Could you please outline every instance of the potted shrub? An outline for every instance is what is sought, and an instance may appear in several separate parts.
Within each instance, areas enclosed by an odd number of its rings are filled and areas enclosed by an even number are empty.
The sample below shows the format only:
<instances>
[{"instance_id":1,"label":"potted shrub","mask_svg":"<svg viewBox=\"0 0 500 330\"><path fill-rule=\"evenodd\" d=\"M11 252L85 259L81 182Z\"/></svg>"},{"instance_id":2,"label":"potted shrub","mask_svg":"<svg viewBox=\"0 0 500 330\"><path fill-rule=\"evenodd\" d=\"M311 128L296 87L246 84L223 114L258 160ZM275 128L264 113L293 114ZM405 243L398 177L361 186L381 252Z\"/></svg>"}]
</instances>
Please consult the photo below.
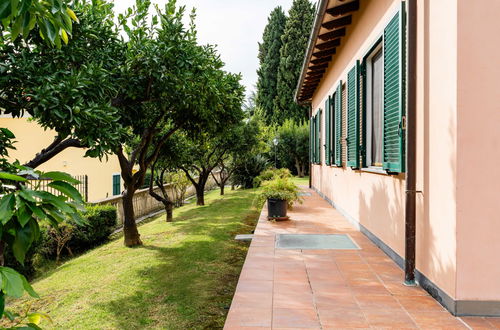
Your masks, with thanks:
<instances>
[{"instance_id":1,"label":"potted shrub","mask_svg":"<svg viewBox=\"0 0 500 330\"><path fill-rule=\"evenodd\" d=\"M288 220L287 211L288 207L291 207L295 201L301 202L299 195L299 189L292 181L286 178L276 178L272 180L264 182L262 190L259 196L259 201L267 200L268 208L268 220Z\"/></svg>"}]
</instances>

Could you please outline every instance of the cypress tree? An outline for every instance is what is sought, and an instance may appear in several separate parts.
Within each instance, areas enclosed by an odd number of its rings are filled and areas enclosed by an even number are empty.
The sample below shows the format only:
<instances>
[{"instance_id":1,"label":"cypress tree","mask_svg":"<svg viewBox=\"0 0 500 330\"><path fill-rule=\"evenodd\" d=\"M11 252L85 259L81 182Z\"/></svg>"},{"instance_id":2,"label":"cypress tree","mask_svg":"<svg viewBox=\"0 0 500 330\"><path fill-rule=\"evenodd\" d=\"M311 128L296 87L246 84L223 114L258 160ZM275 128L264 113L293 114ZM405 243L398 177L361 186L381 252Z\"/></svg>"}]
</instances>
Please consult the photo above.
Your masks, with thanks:
<instances>
[{"instance_id":1,"label":"cypress tree","mask_svg":"<svg viewBox=\"0 0 500 330\"><path fill-rule=\"evenodd\" d=\"M268 19L268 23L263 34L263 42L259 44L259 58L260 66L257 72L258 76L257 89L256 105L262 109L267 123L270 123L273 115L274 100L277 94L277 79L280 60L280 50L282 46L282 36L285 28L286 20L286 16L281 6L277 6L271 13Z\"/></svg>"},{"instance_id":2,"label":"cypress tree","mask_svg":"<svg viewBox=\"0 0 500 330\"><path fill-rule=\"evenodd\" d=\"M307 107L297 105L294 101L294 93L296 88L304 58L307 45L313 22L314 14L314 5L308 0L294 0L290 9L284 32L282 38L282 45L280 53L280 61L278 73L277 91L277 95L274 101L273 122L281 125L288 117L298 122L308 119Z\"/></svg>"}]
</instances>

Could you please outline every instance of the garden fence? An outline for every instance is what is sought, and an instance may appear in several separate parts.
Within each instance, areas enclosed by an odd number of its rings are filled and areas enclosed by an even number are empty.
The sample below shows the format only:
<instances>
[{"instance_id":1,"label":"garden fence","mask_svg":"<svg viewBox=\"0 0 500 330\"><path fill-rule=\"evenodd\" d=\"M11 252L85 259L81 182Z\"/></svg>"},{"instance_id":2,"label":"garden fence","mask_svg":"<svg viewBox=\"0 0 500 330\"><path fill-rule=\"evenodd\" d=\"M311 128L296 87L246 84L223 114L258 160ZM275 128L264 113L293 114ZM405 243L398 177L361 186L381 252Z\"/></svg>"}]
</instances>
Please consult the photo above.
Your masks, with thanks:
<instances>
[{"instance_id":1,"label":"garden fence","mask_svg":"<svg viewBox=\"0 0 500 330\"><path fill-rule=\"evenodd\" d=\"M27 181L32 188L39 186L37 190L45 191L58 196L62 195L62 193L48 185L54 180L48 179L32 179ZM72 177L80 182L80 183L73 185L79 192L82 196L84 201L87 202L88 200L88 175L77 175Z\"/></svg>"},{"instance_id":2,"label":"garden fence","mask_svg":"<svg viewBox=\"0 0 500 330\"><path fill-rule=\"evenodd\" d=\"M136 191L133 198L134 212L136 220L162 210L164 209L163 204L152 197L149 193L149 188L145 188ZM118 219L120 223L123 223L124 216L123 211L122 196L119 195L93 202L94 205L113 205L117 210ZM212 176L210 176L206 184L206 190L210 190L218 186ZM194 196L196 193L194 186L190 185L187 190L185 196L186 198ZM173 196L172 184L168 183L164 185L170 197ZM155 186L154 191L161 196L161 192L159 188Z\"/></svg>"}]
</instances>

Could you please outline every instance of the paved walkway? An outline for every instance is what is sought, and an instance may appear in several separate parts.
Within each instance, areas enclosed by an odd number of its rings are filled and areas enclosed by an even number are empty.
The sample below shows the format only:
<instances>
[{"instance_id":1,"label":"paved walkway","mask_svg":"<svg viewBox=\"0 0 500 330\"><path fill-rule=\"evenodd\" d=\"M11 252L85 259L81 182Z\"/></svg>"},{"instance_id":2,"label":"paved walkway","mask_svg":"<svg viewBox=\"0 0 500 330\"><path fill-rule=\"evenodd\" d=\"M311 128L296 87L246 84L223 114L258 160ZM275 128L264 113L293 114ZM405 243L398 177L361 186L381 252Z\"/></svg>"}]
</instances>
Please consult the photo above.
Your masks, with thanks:
<instances>
[{"instance_id":1,"label":"paved walkway","mask_svg":"<svg viewBox=\"0 0 500 330\"><path fill-rule=\"evenodd\" d=\"M423 290L418 287L407 287L402 285L403 273L400 268L360 232L354 229L346 219L313 191L306 189L312 195L304 197L304 203L295 207L290 213L291 221L281 222L270 222L266 220L267 211L263 210L244 264L226 322L225 329L334 329L359 328L382 328L403 329L410 328L435 329L500 329L500 318L455 318ZM275 235L281 233L305 233L348 233L362 250L291 250L275 249Z\"/></svg>"}]
</instances>

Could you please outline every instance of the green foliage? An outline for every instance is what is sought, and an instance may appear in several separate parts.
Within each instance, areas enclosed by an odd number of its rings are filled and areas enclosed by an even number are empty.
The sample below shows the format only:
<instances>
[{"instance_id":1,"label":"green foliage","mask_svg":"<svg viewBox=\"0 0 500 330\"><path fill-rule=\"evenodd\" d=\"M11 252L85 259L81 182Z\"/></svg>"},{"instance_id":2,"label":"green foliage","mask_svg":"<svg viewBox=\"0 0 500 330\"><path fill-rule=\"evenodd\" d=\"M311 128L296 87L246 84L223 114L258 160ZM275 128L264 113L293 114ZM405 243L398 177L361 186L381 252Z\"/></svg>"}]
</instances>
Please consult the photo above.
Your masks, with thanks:
<instances>
[{"instance_id":1,"label":"green foliage","mask_svg":"<svg viewBox=\"0 0 500 330\"><path fill-rule=\"evenodd\" d=\"M106 242L117 226L117 217L116 208L106 205L96 205L94 206L87 206L85 212L82 213L82 217L86 220L82 223L77 223L70 221L65 222L65 226L71 229L71 237L65 243L63 247L68 248L70 252L82 253ZM42 236L39 245L39 252L44 258L53 259L59 254L57 250L61 240L61 228L54 228L50 226L44 226L42 229Z\"/></svg>"},{"instance_id":2,"label":"green foliage","mask_svg":"<svg viewBox=\"0 0 500 330\"><path fill-rule=\"evenodd\" d=\"M280 61L280 50L282 47L282 36L285 28L286 20L286 16L282 8L278 5L271 13L268 19L268 23L264 30L262 43L259 43L259 62L260 66L257 72L258 76L257 89L256 106L262 109L267 124L270 124L273 117L274 100L277 95L277 86L278 72Z\"/></svg>"},{"instance_id":3,"label":"green foliage","mask_svg":"<svg viewBox=\"0 0 500 330\"><path fill-rule=\"evenodd\" d=\"M298 202L302 203L302 199L299 195L299 188L293 181L288 178L280 178L278 177L272 180L263 182L261 191L257 200L260 203L270 198L283 200L287 201L290 208L294 202Z\"/></svg>"},{"instance_id":4,"label":"green foliage","mask_svg":"<svg viewBox=\"0 0 500 330\"><path fill-rule=\"evenodd\" d=\"M78 212L82 207L82 198L77 190L60 176L60 180L51 182L54 183L53 188L60 191L61 195L57 196L48 192L39 190L36 186L32 189L27 187L18 180L14 183L12 179L10 180L1 179L0 190L3 190L4 194L0 201L0 219L2 219L1 241L6 242L11 248L16 259L22 264L24 264L25 255L33 242L37 240L40 234L39 221L43 220L48 222L55 227L66 218L70 218L77 223L82 223L83 219L79 216ZM16 174L29 175L36 178L45 176L42 172L32 170L18 165L19 170ZM64 190L58 187L64 185Z\"/></svg>"},{"instance_id":5,"label":"green foliage","mask_svg":"<svg viewBox=\"0 0 500 330\"><path fill-rule=\"evenodd\" d=\"M186 195L187 189L191 186L191 182L183 171L174 171L168 173L166 181L171 184L173 193L172 200L174 202L175 206L179 207L183 205Z\"/></svg>"},{"instance_id":6,"label":"green foliage","mask_svg":"<svg viewBox=\"0 0 500 330\"><path fill-rule=\"evenodd\" d=\"M226 316L225 306L230 305L238 279L249 245L233 239L235 234L248 233L255 227L262 205L251 206L256 196L256 190L236 190L227 192L227 197L220 197L217 191L206 193L206 207L200 208L193 203L174 210L175 223L166 223L163 215L141 226L146 248L125 249L121 240L115 240L75 258L37 280L34 287L42 298L32 306L49 312L54 324L42 323L51 329L222 329ZM26 299L11 303L11 310L23 309Z\"/></svg>"},{"instance_id":7,"label":"green foliage","mask_svg":"<svg viewBox=\"0 0 500 330\"><path fill-rule=\"evenodd\" d=\"M269 168L271 169L267 169L260 173L260 175L255 178L253 183L255 188L260 187L263 182L272 180L278 178L291 178L292 176L290 170L286 168L282 168L278 169L274 168Z\"/></svg>"},{"instance_id":8,"label":"green foliage","mask_svg":"<svg viewBox=\"0 0 500 330\"><path fill-rule=\"evenodd\" d=\"M282 38L283 45L280 51L280 61L277 82L277 94L274 105L273 122L277 124L282 124L288 117L299 122L308 119L307 107L297 105L294 101L294 94L300 74L314 17L314 7L309 0L294 0L291 9L289 10L284 32Z\"/></svg>"},{"instance_id":9,"label":"green foliage","mask_svg":"<svg viewBox=\"0 0 500 330\"><path fill-rule=\"evenodd\" d=\"M40 41L36 34L30 34L25 41L2 46L1 51L4 56L0 56L0 72L8 74L0 74L0 108L5 113L17 117L27 113L43 128L52 129L57 132L59 140L51 146L53 150L70 142L70 146L88 148L87 156L102 156L122 141L124 132L117 124L118 116L117 110L112 104L119 89L117 75L123 63L125 46L114 26L112 5L100 0L91 3L80 3L74 7L82 21L73 27L73 39L70 44L60 49L53 48ZM34 168L40 164L31 164Z\"/></svg>"},{"instance_id":10,"label":"green foliage","mask_svg":"<svg viewBox=\"0 0 500 330\"><path fill-rule=\"evenodd\" d=\"M55 227L68 218L77 223L84 223L78 211L83 209L83 203L81 195L72 185L80 183L67 174L60 172L48 172L44 173L21 165L17 162L11 164L7 160L8 150L12 148L14 135L8 129L2 129L2 138L3 145L0 149L1 164L8 164L8 172L0 172L0 245L3 259L4 250L11 252L17 262L24 266L26 257L31 247L40 238L40 229L39 222L44 221ZM9 319L12 315L4 311L5 301L5 295L19 299L26 291L32 297L38 297L24 276L13 269L8 267L0 267L1 288L0 295L0 316L6 315ZM51 179L50 187L60 192L59 196L40 190L38 185L28 186L26 177L37 179ZM37 328L36 323L28 317L28 327ZM21 318L17 324L21 324L25 319Z\"/></svg>"},{"instance_id":11,"label":"green foliage","mask_svg":"<svg viewBox=\"0 0 500 330\"><path fill-rule=\"evenodd\" d=\"M39 34L48 44L57 46L60 49L62 43L67 44L72 33L73 21L78 22L78 18L71 8L67 6L68 1L64 0L46 0L42 1L24 0L15 0L11 1L5 0L0 3L0 44L6 38L14 42L21 34L24 39L28 37L30 31L37 27Z\"/></svg>"},{"instance_id":12,"label":"green foliage","mask_svg":"<svg viewBox=\"0 0 500 330\"><path fill-rule=\"evenodd\" d=\"M68 247L70 247L73 252L83 252L102 244L107 241L109 237L117 227L117 213L115 207L107 205L97 205L95 206L87 206L83 216L86 220L84 224L75 224L76 227L74 231L72 239L68 243Z\"/></svg>"},{"instance_id":13,"label":"green foliage","mask_svg":"<svg viewBox=\"0 0 500 330\"><path fill-rule=\"evenodd\" d=\"M41 329L39 326L41 321L45 320L53 324L53 322L49 315L44 313L36 312L31 312L31 304L27 304L29 305L20 313L16 313L9 311L5 310L5 314L9 321L10 325L9 329L18 329L33 330L37 330Z\"/></svg>"},{"instance_id":14,"label":"green foliage","mask_svg":"<svg viewBox=\"0 0 500 330\"><path fill-rule=\"evenodd\" d=\"M300 178L306 175L308 169L309 151L309 128L307 122L298 123L288 118L283 124L276 129L276 136L279 142L277 148L277 157L280 164L296 171L297 174Z\"/></svg>"},{"instance_id":15,"label":"green foliage","mask_svg":"<svg viewBox=\"0 0 500 330\"><path fill-rule=\"evenodd\" d=\"M235 168L232 180L233 184L238 185L244 188L248 189L253 187L253 183L255 178L263 171L269 167L269 164L266 158L261 154L249 154L238 159L235 164Z\"/></svg>"},{"instance_id":16,"label":"green foliage","mask_svg":"<svg viewBox=\"0 0 500 330\"><path fill-rule=\"evenodd\" d=\"M36 274L37 267L38 265L36 261L38 252L40 248L40 243L43 239L46 227L42 225L40 228L40 235L38 239L32 243L25 256L24 263L22 264L16 259L11 249L6 249L4 252L4 265L14 269L24 276L29 280Z\"/></svg>"},{"instance_id":17,"label":"green foliage","mask_svg":"<svg viewBox=\"0 0 500 330\"><path fill-rule=\"evenodd\" d=\"M125 143L134 144L128 158L120 145L115 151L120 160L125 188L124 197L132 196L135 190L143 185L146 171L154 164L163 146L175 132L182 128L188 138L200 133L207 134L217 133L242 120L243 116L241 105L245 88L239 83L242 76L226 72L222 69L224 65L213 45L202 46L198 44L193 12L187 28L184 23L185 12L184 7L177 8L175 0L169 0L163 9L156 7L156 13L151 19L151 23L147 20L150 1L140 1L124 15L119 16L120 25L128 36L126 59L120 73L121 88L115 104L120 110L119 124L132 134ZM124 234L126 245L131 246L140 244L139 236L134 220L130 218L133 211L133 205L130 199L124 198L125 218ZM132 174L132 168L138 164L138 171Z\"/></svg>"}]
</instances>

